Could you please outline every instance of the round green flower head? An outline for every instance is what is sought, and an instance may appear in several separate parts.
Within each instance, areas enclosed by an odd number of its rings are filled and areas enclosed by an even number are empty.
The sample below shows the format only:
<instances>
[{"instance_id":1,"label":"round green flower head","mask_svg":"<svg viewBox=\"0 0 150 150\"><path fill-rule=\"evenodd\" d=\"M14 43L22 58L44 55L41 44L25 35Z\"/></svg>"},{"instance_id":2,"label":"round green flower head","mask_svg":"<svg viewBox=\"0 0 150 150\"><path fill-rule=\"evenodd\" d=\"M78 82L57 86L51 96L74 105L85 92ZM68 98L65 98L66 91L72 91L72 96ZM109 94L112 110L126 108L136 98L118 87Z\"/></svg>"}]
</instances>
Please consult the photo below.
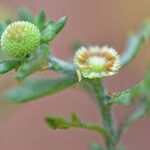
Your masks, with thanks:
<instances>
[{"instance_id":1,"label":"round green flower head","mask_svg":"<svg viewBox=\"0 0 150 150\"><path fill-rule=\"evenodd\" d=\"M2 49L4 53L5 54L13 58L23 58L26 56L30 55L34 53L38 47L40 43L40 32L38 28L33 24L29 22L25 21L18 21L9 25L5 30L2 35L1 39L1 43Z\"/></svg>"},{"instance_id":2,"label":"round green flower head","mask_svg":"<svg viewBox=\"0 0 150 150\"><path fill-rule=\"evenodd\" d=\"M113 49L106 46L102 47L94 46L92 46L87 48L85 47L81 47L76 53L74 59L74 64L76 65L77 69L77 73L79 80L79 82L82 78L82 76L86 78L91 78L89 79L96 78L100 78L108 76L111 76L117 73L120 67L120 58L116 50Z\"/></svg>"}]
</instances>

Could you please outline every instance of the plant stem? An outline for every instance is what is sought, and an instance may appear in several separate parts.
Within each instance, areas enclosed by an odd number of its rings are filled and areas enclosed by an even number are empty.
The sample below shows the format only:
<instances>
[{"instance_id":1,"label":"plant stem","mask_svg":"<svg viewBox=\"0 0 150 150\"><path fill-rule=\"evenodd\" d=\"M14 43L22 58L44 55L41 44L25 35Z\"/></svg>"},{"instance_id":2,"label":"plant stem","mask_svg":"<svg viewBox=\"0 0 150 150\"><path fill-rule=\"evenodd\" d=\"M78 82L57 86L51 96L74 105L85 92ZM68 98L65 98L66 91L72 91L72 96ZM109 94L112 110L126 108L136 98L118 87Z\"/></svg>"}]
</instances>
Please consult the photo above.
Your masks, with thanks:
<instances>
[{"instance_id":1,"label":"plant stem","mask_svg":"<svg viewBox=\"0 0 150 150\"><path fill-rule=\"evenodd\" d=\"M76 69L74 65L68 62L62 60L55 57L50 57L49 60L49 65L47 69L49 69L62 73L73 76L77 77L76 76Z\"/></svg>"},{"instance_id":2,"label":"plant stem","mask_svg":"<svg viewBox=\"0 0 150 150\"><path fill-rule=\"evenodd\" d=\"M75 123L71 123L70 126L70 127L81 128L90 130L98 132L99 134L106 138L108 135L107 136L107 131L105 130L106 129L98 125L93 123L81 122L76 124Z\"/></svg>"},{"instance_id":3,"label":"plant stem","mask_svg":"<svg viewBox=\"0 0 150 150\"><path fill-rule=\"evenodd\" d=\"M116 144L116 133L114 120L112 116L112 113L111 108L106 105L106 103L108 99L106 97L105 91L101 81L98 79L93 79L93 81L92 79L90 83L91 85L93 90L91 91L93 92L97 102L98 106L100 109L103 121L103 125L106 129L109 134L109 135L110 136L106 137L105 141L106 141L107 150L115 150Z\"/></svg>"}]
</instances>

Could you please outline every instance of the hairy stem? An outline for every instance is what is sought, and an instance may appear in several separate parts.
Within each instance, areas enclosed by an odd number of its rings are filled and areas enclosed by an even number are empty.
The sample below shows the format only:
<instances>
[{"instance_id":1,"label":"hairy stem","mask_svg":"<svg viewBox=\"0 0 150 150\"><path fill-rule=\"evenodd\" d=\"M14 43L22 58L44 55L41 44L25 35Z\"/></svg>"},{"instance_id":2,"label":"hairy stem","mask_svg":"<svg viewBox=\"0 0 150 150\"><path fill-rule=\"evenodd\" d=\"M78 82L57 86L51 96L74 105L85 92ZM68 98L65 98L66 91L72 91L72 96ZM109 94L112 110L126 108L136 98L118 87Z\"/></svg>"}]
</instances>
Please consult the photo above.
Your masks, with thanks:
<instances>
[{"instance_id":1,"label":"hairy stem","mask_svg":"<svg viewBox=\"0 0 150 150\"><path fill-rule=\"evenodd\" d=\"M106 130L102 127L98 125L93 123L81 122L78 124L71 123L70 125L71 127L80 128L86 129L98 132L99 134L106 138L108 135Z\"/></svg>"},{"instance_id":2,"label":"hairy stem","mask_svg":"<svg viewBox=\"0 0 150 150\"><path fill-rule=\"evenodd\" d=\"M55 57L50 57L49 60L49 65L47 69L51 69L55 71L69 75L77 77L76 76L76 69L74 65L65 61L59 59Z\"/></svg>"},{"instance_id":3,"label":"hairy stem","mask_svg":"<svg viewBox=\"0 0 150 150\"><path fill-rule=\"evenodd\" d=\"M106 105L107 100L103 85L102 84L100 80L96 79L95 79L91 81L91 84L93 89L94 95L96 99L98 106L100 109L103 121L103 125L106 129L109 134L109 136L105 138L106 142L107 150L115 150L116 144L116 133L114 119L112 116L112 112L111 108Z\"/></svg>"}]
</instances>

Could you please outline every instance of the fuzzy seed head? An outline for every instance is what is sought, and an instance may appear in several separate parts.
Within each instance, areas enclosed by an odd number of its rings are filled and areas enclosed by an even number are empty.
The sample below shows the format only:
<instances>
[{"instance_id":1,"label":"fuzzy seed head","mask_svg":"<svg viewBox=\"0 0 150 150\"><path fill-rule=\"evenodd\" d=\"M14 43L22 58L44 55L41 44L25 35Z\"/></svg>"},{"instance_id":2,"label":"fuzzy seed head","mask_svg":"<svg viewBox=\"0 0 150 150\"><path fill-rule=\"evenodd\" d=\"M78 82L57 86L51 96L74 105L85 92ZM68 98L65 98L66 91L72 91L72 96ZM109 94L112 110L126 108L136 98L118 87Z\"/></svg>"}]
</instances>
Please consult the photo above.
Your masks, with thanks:
<instances>
[{"instance_id":1,"label":"fuzzy seed head","mask_svg":"<svg viewBox=\"0 0 150 150\"><path fill-rule=\"evenodd\" d=\"M34 25L29 22L25 21L18 21L9 25L5 30L2 35L1 40L1 44L3 52L7 55L13 58L23 58L28 55L30 55L34 53L38 47L40 43L40 32L38 28Z\"/></svg>"},{"instance_id":2,"label":"fuzzy seed head","mask_svg":"<svg viewBox=\"0 0 150 150\"><path fill-rule=\"evenodd\" d=\"M100 47L96 46L92 46L88 48L84 47L81 47L76 53L74 59L74 63L76 66L78 70L78 74L79 74L79 70L83 77L88 78L100 78L108 76L111 76L117 73L120 67L120 58L117 52L112 48L106 47L108 46Z\"/></svg>"}]
</instances>

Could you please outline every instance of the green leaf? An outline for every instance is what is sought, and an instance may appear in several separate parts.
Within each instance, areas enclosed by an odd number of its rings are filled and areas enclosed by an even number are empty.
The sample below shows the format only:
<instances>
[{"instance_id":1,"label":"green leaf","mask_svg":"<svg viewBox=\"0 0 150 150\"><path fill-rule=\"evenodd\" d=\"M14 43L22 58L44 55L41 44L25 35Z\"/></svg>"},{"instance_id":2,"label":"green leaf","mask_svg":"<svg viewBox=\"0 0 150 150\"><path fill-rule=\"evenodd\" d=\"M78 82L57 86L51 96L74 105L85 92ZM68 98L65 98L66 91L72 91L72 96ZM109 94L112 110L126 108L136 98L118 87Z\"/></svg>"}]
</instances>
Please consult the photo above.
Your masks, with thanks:
<instances>
[{"instance_id":1,"label":"green leaf","mask_svg":"<svg viewBox=\"0 0 150 150\"><path fill-rule=\"evenodd\" d=\"M128 105L132 102L134 98L139 96L141 91L142 90L144 86L144 82L142 80L140 83L129 89L125 91L118 93L114 94L108 102L108 104L112 104L113 103L117 104Z\"/></svg>"},{"instance_id":2,"label":"green leaf","mask_svg":"<svg viewBox=\"0 0 150 150\"><path fill-rule=\"evenodd\" d=\"M32 22L30 23L34 23L34 18L31 12L26 8L20 8L18 11L18 20Z\"/></svg>"},{"instance_id":3,"label":"green leaf","mask_svg":"<svg viewBox=\"0 0 150 150\"><path fill-rule=\"evenodd\" d=\"M65 118L56 116L50 116L46 118L46 121L50 128L55 129L68 129L70 126L69 122L68 121L67 122Z\"/></svg>"},{"instance_id":4,"label":"green leaf","mask_svg":"<svg viewBox=\"0 0 150 150\"><path fill-rule=\"evenodd\" d=\"M36 79L32 79L25 81L19 86L16 88L14 88L6 93L6 99L10 101L19 102L26 102L34 99L39 98L46 95L55 93L65 89L71 86L76 83L76 80L73 78L66 76L68 77L64 77L57 79L42 79L44 80Z\"/></svg>"},{"instance_id":5,"label":"green leaf","mask_svg":"<svg viewBox=\"0 0 150 150\"><path fill-rule=\"evenodd\" d=\"M70 123L69 125L68 121L66 121L66 119L62 117L54 116L50 116L46 118L46 121L50 128L55 129L66 129L70 127Z\"/></svg>"},{"instance_id":6,"label":"green leaf","mask_svg":"<svg viewBox=\"0 0 150 150\"><path fill-rule=\"evenodd\" d=\"M8 60L6 61L1 61L0 64L0 74L4 74L14 69L17 70L15 69L19 69L17 68L21 65L21 61L13 60Z\"/></svg>"},{"instance_id":7,"label":"green leaf","mask_svg":"<svg viewBox=\"0 0 150 150\"><path fill-rule=\"evenodd\" d=\"M51 25L51 24L47 26L45 30L41 33L41 42L44 43L48 44L50 42L54 39L56 35L54 29L54 25Z\"/></svg>"},{"instance_id":8,"label":"green leaf","mask_svg":"<svg viewBox=\"0 0 150 150\"><path fill-rule=\"evenodd\" d=\"M129 89L125 91L117 93L110 97L110 101L109 99L108 104L113 104L113 103L117 104L128 105L136 98L139 98L143 96L146 97L150 98L150 92L149 94L150 88L150 66L148 70L148 71L144 78L144 80L140 82L136 85Z\"/></svg>"},{"instance_id":9,"label":"green leaf","mask_svg":"<svg viewBox=\"0 0 150 150\"><path fill-rule=\"evenodd\" d=\"M60 18L56 24L54 26L54 30L56 35L62 30L65 25L67 21L67 17L65 16L61 18Z\"/></svg>"},{"instance_id":10,"label":"green leaf","mask_svg":"<svg viewBox=\"0 0 150 150\"><path fill-rule=\"evenodd\" d=\"M46 43L46 44L52 41L56 36L62 29L65 25L67 20L67 17L64 17L60 18L60 19L55 25L51 20L48 25L42 33L41 37L41 41L42 43Z\"/></svg>"},{"instance_id":11,"label":"green leaf","mask_svg":"<svg viewBox=\"0 0 150 150\"><path fill-rule=\"evenodd\" d=\"M77 128L81 128L95 131L99 133L105 137L106 135L107 137L107 131L105 129L94 123L90 123L81 121L77 115L78 114L73 113L71 116L71 119L69 120L62 118L64 117L52 116L48 116L46 117L46 121L50 128L51 127L53 129L66 129L74 127Z\"/></svg>"},{"instance_id":12,"label":"green leaf","mask_svg":"<svg viewBox=\"0 0 150 150\"><path fill-rule=\"evenodd\" d=\"M150 21L145 21L144 25L142 27L138 33L136 34L131 35L129 38L128 43L127 41L127 46L124 53L121 58L121 66L123 66L129 63L135 56L141 47L144 42L147 41L150 35Z\"/></svg>"},{"instance_id":13,"label":"green leaf","mask_svg":"<svg viewBox=\"0 0 150 150\"><path fill-rule=\"evenodd\" d=\"M41 32L46 26L45 22L46 20L46 15L44 11L42 11L36 16L38 17L34 17L30 11L26 8L20 8L18 12L18 20L31 22L32 23L37 26L40 30Z\"/></svg>"},{"instance_id":14,"label":"green leaf","mask_svg":"<svg viewBox=\"0 0 150 150\"><path fill-rule=\"evenodd\" d=\"M42 30L46 27L45 23L46 19L46 15L44 11L41 11L38 15L35 20L35 24L37 25L40 30Z\"/></svg>"},{"instance_id":15,"label":"green leaf","mask_svg":"<svg viewBox=\"0 0 150 150\"><path fill-rule=\"evenodd\" d=\"M71 116L71 120L73 125L77 125L81 124L81 121L76 113L72 113Z\"/></svg>"},{"instance_id":16,"label":"green leaf","mask_svg":"<svg viewBox=\"0 0 150 150\"><path fill-rule=\"evenodd\" d=\"M90 150L106 150L106 149L99 145L95 143L91 143L90 146Z\"/></svg>"},{"instance_id":17,"label":"green leaf","mask_svg":"<svg viewBox=\"0 0 150 150\"><path fill-rule=\"evenodd\" d=\"M149 94L150 88L150 68L149 68L148 72L145 77L143 81L136 86L128 90L128 94L132 95L130 101L131 99L131 103L133 101L134 95L133 97L134 91L133 89L137 89L135 91L137 90L138 92L139 93L137 93L140 98L140 101L137 108L135 108L135 110L124 119L119 128L118 133L118 139L120 139L121 135L133 124L137 121L141 119L150 114L150 92ZM122 99L120 98L121 101L125 100L122 97ZM140 88L140 90L138 91L137 88ZM121 98L123 94L120 94ZM124 93L123 91L122 93Z\"/></svg>"},{"instance_id":18,"label":"green leaf","mask_svg":"<svg viewBox=\"0 0 150 150\"><path fill-rule=\"evenodd\" d=\"M125 147L120 147L116 150L126 150Z\"/></svg>"}]
</instances>

